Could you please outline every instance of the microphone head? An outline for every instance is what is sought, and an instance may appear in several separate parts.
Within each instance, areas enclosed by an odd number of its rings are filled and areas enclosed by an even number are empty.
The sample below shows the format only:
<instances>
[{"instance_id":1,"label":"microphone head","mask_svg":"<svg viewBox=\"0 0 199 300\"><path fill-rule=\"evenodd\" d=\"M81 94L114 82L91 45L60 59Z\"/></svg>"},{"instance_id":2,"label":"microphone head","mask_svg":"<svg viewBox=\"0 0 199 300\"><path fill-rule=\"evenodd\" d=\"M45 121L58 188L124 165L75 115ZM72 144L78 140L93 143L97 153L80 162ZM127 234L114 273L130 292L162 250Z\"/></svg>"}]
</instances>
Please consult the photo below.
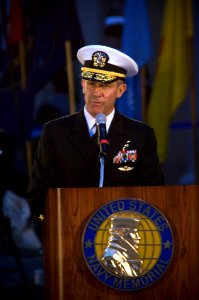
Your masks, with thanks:
<instances>
[{"instance_id":1,"label":"microphone head","mask_svg":"<svg viewBox=\"0 0 199 300\"><path fill-rule=\"evenodd\" d=\"M104 114L100 113L96 115L96 124L99 125L97 124L102 124L102 123L106 124L106 116Z\"/></svg>"}]
</instances>

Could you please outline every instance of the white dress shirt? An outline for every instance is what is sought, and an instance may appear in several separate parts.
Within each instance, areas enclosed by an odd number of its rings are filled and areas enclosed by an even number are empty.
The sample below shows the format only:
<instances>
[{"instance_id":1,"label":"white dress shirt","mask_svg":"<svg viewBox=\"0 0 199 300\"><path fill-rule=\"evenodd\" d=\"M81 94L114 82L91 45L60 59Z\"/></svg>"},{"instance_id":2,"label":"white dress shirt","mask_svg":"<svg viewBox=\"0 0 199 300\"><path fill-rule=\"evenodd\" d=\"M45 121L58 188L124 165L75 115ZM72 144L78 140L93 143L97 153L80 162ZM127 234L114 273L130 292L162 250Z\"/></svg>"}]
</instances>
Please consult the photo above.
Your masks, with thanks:
<instances>
[{"instance_id":1,"label":"white dress shirt","mask_svg":"<svg viewBox=\"0 0 199 300\"><path fill-rule=\"evenodd\" d=\"M91 132L92 129L96 122L96 119L91 115L90 115L86 109L86 107L84 107L84 113L87 123L89 132ZM113 119L115 112L115 108L114 108L111 113L107 116L106 117L106 129L107 133L108 133L110 126L111 123Z\"/></svg>"}]
</instances>

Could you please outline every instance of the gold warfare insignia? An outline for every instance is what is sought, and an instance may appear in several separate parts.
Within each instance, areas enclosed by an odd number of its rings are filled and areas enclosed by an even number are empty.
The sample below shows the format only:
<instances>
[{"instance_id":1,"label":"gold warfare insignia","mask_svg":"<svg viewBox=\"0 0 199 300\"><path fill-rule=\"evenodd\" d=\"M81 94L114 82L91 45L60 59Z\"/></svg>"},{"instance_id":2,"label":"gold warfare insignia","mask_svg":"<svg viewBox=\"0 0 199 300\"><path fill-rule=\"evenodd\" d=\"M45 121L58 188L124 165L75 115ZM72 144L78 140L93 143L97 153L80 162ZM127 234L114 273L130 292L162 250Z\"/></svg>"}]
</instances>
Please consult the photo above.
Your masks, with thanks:
<instances>
[{"instance_id":1,"label":"gold warfare insignia","mask_svg":"<svg viewBox=\"0 0 199 300\"><path fill-rule=\"evenodd\" d=\"M101 68L105 67L105 66L109 59L109 57L105 52L97 51L98 52L94 52L92 56L93 66L97 67L101 67Z\"/></svg>"},{"instance_id":2,"label":"gold warfare insignia","mask_svg":"<svg viewBox=\"0 0 199 300\"><path fill-rule=\"evenodd\" d=\"M99 209L91 216L86 225L83 235L83 252L86 264L93 275L104 284L112 288L124 291L136 291L147 287L157 282L164 274L167 270L170 264L172 258L174 245L173 236L169 223L163 214L156 208L150 204L140 199L120 199L106 204Z\"/></svg>"}]
</instances>

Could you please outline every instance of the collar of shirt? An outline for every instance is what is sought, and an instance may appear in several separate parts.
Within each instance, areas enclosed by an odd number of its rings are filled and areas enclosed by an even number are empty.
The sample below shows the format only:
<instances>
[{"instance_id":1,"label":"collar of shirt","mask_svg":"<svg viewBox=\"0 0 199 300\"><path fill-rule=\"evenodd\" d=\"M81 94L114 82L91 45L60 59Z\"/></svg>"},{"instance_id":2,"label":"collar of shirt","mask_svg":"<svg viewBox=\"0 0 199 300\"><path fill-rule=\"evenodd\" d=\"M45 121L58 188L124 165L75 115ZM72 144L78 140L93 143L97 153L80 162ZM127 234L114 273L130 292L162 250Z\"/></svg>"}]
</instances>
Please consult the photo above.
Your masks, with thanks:
<instances>
[{"instance_id":1,"label":"collar of shirt","mask_svg":"<svg viewBox=\"0 0 199 300\"><path fill-rule=\"evenodd\" d=\"M89 131L90 131L93 126L94 125L96 121L94 117L88 113L88 110L87 112L86 107L84 107L84 113L87 123ZM115 108L114 108L111 113L107 116L106 117L106 128L107 132L108 132L112 121L115 113Z\"/></svg>"}]
</instances>

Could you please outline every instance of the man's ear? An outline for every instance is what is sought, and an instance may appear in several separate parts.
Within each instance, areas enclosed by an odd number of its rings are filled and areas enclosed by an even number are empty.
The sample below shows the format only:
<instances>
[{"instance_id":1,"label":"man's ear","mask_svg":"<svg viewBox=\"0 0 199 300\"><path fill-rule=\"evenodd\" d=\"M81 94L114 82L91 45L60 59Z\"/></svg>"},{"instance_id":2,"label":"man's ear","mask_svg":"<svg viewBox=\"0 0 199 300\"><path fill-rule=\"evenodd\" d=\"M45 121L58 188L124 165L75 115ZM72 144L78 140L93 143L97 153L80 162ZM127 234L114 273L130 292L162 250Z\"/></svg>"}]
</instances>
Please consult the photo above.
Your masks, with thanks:
<instances>
[{"instance_id":1,"label":"man's ear","mask_svg":"<svg viewBox=\"0 0 199 300\"><path fill-rule=\"evenodd\" d=\"M127 85L124 83L123 83L119 85L118 88L117 94L117 98L120 98L127 89Z\"/></svg>"}]
</instances>

